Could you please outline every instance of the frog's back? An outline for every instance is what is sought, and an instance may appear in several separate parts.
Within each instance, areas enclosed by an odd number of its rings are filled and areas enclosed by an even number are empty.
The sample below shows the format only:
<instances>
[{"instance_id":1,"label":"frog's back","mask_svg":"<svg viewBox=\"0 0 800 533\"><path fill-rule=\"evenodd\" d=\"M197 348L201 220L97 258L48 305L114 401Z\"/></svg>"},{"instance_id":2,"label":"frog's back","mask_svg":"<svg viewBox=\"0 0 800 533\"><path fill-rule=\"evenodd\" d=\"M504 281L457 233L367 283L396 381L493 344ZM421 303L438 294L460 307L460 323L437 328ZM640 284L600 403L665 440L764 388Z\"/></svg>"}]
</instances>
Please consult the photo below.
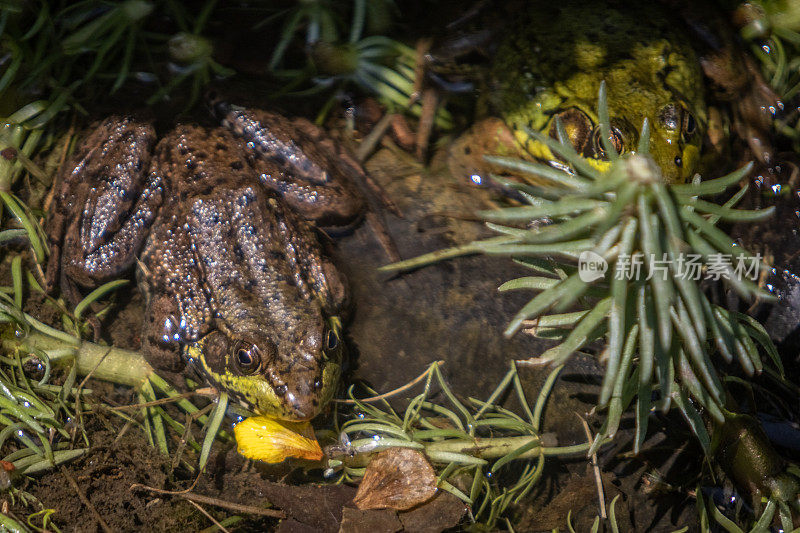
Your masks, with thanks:
<instances>
[{"instance_id":1,"label":"frog's back","mask_svg":"<svg viewBox=\"0 0 800 533\"><path fill-rule=\"evenodd\" d=\"M613 2L601 4L579 0L569 0L560 3L531 2L528 7L513 24L499 48L489 76L495 107L502 112L516 104L521 105L542 89L581 75L597 78L601 74L623 69L633 81L642 80L648 83L664 69L657 56L674 52L686 58L693 58L694 54L676 20L659 6L648 2ZM657 48L667 45L672 50L662 51Z\"/></svg>"}]
</instances>

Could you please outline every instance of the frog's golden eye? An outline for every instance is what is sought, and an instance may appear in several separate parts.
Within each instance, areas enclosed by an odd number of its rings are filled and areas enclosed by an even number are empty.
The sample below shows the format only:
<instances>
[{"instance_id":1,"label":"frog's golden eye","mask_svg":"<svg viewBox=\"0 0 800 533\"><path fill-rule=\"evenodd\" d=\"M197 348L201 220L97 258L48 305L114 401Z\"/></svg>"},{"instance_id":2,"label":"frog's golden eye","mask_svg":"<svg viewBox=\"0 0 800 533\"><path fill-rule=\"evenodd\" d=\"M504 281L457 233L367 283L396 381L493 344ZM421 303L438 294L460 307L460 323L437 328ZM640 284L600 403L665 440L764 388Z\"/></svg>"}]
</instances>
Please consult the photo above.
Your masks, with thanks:
<instances>
[{"instance_id":1,"label":"frog's golden eye","mask_svg":"<svg viewBox=\"0 0 800 533\"><path fill-rule=\"evenodd\" d=\"M658 116L658 120L665 129L672 131L676 131L683 126L682 115L682 108L671 103L662 108Z\"/></svg>"},{"instance_id":2,"label":"frog's golden eye","mask_svg":"<svg viewBox=\"0 0 800 533\"><path fill-rule=\"evenodd\" d=\"M691 112L685 111L683 118L683 132L685 137L690 137L696 132L697 128L696 121Z\"/></svg>"},{"instance_id":3,"label":"frog's golden eye","mask_svg":"<svg viewBox=\"0 0 800 533\"><path fill-rule=\"evenodd\" d=\"M609 138L617 154L623 154L625 147L625 139L621 131L617 127L611 126ZM595 156L607 159L608 155L605 151L601 137L601 131L599 126L597 126L594 131L592 139Z\"/></svg>"},{"instance_id":4,"label":"frog's golden eye","mask_svg":"<svg viewBox=\"0 0 800 533\"><path fill-rule=\"evenodd\" d=\"M556 118L560 121L570 142L575 149L577 153L582 154L586 151L591 139L593 125L591 119L579 109L573 107L559 113L554 116L549 130L549 134L551 138L558 140Z\"/></svg>"},{"instance_id":5,"label":"frog's golden eye","mask_svg":"<svg viewBox=\"0 0 800 533\"><path fill-rule=\"evenodd\" d=\"M339 344L339 340L338 336L332 329L328 329L325 334L325 351L330 352L334 351L338 348Z\"/></svg>"},{"instance_id":6,"label":"frog's golden eye","mask_svg":"<svg viewBox=\"0 0 800 533\"><path fill-rule=\"evenodd\" d=\"M239 341L234 348L234 357L237 368L243 374L247 375L255 373L259 369L261 362L261 357L260 350L254 344L243 341Z\"/></svg>"}]
</instances>

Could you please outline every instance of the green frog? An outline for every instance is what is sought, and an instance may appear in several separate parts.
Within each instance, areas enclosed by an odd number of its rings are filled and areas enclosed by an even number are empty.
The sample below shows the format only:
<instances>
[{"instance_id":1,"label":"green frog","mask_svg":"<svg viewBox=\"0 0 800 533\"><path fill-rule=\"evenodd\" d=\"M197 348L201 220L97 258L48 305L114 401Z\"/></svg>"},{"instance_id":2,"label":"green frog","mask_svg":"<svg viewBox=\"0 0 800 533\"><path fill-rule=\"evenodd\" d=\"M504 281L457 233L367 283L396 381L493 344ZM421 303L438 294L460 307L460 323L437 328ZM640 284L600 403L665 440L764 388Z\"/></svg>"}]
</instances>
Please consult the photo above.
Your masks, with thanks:
<instances>
[{"instance_id":1,"label":"green frog","mask_svg":"<svg viewBox=\"0 0 800 533\"><path fill-rule=\"evenodd\" d=\"M364 172L311 123L260 110L249 110L217 102L214 109L222 118L223 127L211 129L190 124L180 125L158 141L152 124L129 117L111 117L98 125L60 172L54 207L47 218L52 250L47 272L49 287L59 281L65 295L79 298L80 287L89 288L118 277L136 263L138 283L146 299L141 350L156 368L177 372L188 364L208 382L259 414L286 420L307 420L316 416L332 396L338 382L343 351L341 320L349 299L346 280L327 257L315 227L346 223L361 214L365 202L353 183L354 173Z\"/></svg>"},{"instance_id":2,"label":"green frog","mask_svg":"<svg viewBox=\"0 0 800 533\"><path fill-rule=\"evenodd\" d=\"M503 27L504 36L494 52L479 100L479 112L491 117L477 124L456 143L450 154L450 168L458 175L474 175L475 181L491 169L481 158L488 153L544 161L556 166L564 165L547 147L529 134L527 128L556 138L556 117L562 123L573 147L595 167L603 169L609 165L598 128L597 103L600 84L605 80L610 118L610 140L619 153L635 152L645 117L650 124L650 152L669 182L682 182L691 178L698 169L703 131L706 126L703 80L698 61L686 35L679 30L680 22L653 2L614 1L602 4L577 0L552 3L524 2L512 22Z\"/></svg>"}]
</instances>

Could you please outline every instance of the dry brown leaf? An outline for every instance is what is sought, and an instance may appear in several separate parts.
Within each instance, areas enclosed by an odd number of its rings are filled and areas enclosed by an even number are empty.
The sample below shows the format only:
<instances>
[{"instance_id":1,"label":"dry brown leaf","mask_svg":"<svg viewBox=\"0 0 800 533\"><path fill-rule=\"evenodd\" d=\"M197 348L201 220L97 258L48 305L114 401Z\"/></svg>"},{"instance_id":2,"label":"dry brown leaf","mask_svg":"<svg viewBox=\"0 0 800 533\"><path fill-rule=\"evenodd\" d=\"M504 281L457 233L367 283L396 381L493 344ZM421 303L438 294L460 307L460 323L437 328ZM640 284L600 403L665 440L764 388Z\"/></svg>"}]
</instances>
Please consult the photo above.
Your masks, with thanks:
<instances>
[{"instance_id":1,"label":"dry brown leaf","mask_svg":"<svg viewBox=\"0 0 800 533\"><path fill-rule=\"evenodd\" d=\"M436 476L433 468L421 452L407 448L390 448L376 454L370 461L353 502L360 509L385 509L405 510L416 506L432 498L436 493Z\"/></svg>"}]
</instances>

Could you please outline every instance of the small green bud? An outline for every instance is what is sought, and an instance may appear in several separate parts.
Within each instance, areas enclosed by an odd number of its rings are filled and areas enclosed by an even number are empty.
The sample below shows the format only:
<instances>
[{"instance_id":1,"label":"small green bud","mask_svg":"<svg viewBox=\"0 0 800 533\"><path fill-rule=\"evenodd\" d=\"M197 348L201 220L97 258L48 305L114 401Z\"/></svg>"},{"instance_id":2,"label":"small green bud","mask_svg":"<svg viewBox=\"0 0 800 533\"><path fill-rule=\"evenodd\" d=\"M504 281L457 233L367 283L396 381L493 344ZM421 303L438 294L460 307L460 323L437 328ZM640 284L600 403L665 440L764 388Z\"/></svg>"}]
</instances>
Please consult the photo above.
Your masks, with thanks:
<instances>
[{"instance_id":1,"label":"small green bud","mask_svg":"<svg viewBox=\"0 0 800 533\"><path fill-rule=\"evenodd\" d=\"M213 47L210 41L203 37L184 32L175 35L169 40L168 45L169 54L171 59L177 62L185 64L195 63L206 59L210 57L213 51Z\"/></svg>"}]
</instances>

